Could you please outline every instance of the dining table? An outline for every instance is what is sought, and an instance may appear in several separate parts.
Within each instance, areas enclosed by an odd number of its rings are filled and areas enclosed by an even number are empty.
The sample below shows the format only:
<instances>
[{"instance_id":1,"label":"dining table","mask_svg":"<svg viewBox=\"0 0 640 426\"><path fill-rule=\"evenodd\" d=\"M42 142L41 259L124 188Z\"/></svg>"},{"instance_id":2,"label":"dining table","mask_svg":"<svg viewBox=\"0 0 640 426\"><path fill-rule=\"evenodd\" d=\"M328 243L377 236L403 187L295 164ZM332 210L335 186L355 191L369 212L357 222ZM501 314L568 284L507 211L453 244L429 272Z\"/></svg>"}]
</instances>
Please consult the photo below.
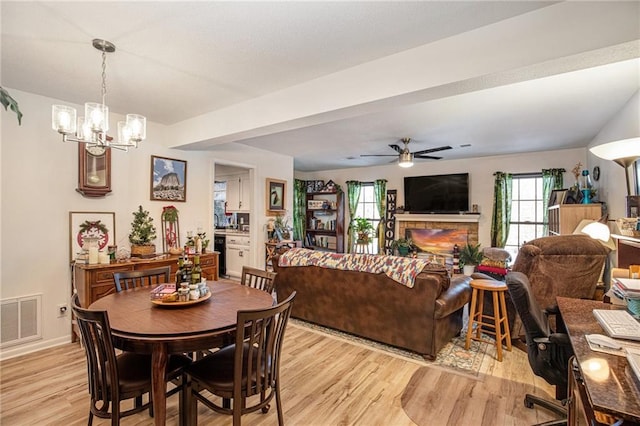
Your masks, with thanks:
<instances>
[{"instance_id":1,"label":"dining table","mask_svg":"<svg viewBox=\"0 0 640 426\"><path fill-rule=\"evenodd\" d=\"M120 350L152 355L152 397L155 425L164 425L166 420L166 395L167 387L165 375L169 354L189 353L211 349L221 344L222 336L235 330L238 310L263 309L273 306L274 302L272 295L264 291L243 285L236 281L222 279L218 281L207 281L211 296L190 304L177 304L152 302L149 288L138 288L111 294L96 300L88 309L107 310L114 346ZM184 423L186 418L184 413L180 413L180 424ZM189 407L183 407L185 412Z\"/></svg>"}]
</instances>

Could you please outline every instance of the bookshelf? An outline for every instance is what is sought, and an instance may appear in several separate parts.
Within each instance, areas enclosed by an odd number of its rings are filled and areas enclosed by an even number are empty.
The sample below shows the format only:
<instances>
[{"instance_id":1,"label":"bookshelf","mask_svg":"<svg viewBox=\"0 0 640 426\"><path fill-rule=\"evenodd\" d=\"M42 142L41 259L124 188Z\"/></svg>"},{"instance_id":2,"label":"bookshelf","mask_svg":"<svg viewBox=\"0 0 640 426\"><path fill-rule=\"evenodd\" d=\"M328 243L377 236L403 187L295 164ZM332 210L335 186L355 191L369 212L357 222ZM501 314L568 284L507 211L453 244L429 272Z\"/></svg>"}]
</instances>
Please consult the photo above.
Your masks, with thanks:
<instances>
[{"instance_id":1,"label":"bookshelf","mask_svg":"<svg viewBox=\"0 0 640 426\"><path fill-rule=\"evenodd\" d=\"M305 247L318 250L330 251L340 253L344 253L344 195L342 191L335 191L333 192L308 192L306 196L306 222L305 239L304 243Z\"/></svg>"}]
</instances>

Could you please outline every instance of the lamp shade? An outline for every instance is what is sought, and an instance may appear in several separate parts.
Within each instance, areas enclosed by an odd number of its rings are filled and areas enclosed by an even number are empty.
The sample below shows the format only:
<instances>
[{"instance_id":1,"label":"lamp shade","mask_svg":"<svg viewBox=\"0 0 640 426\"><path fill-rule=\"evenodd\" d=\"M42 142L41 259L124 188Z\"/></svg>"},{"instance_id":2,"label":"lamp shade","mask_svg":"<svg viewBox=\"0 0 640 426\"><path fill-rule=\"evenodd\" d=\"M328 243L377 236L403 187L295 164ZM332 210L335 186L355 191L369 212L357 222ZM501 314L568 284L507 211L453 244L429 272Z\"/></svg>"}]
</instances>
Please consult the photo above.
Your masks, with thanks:
<instances>
[{"instance_id":1,"label":"lamp shade","mask_svg":"<svg viewBox=\"0 0 640 426\"><path fill-rule=\"evenodd\" d=\"M573 234L584 234L594 239L598 240L606 247L610 250L616 250L616 245L611 236L609 227L604 223L587 219L583 219L578 225L574 231Z\"/></svg>"},{"instance_id":2,"label":"lamp shade","mask_svg":"<svg viewBox=\"0 0 640 426\"><path fill-rule=\"evenodd\" d=\"M590 150L594 155L604 159L614 161L626 168L634 161L640 157L640 137L631 138L615 141L591 147Z\"/></svg>"}]
</instances>

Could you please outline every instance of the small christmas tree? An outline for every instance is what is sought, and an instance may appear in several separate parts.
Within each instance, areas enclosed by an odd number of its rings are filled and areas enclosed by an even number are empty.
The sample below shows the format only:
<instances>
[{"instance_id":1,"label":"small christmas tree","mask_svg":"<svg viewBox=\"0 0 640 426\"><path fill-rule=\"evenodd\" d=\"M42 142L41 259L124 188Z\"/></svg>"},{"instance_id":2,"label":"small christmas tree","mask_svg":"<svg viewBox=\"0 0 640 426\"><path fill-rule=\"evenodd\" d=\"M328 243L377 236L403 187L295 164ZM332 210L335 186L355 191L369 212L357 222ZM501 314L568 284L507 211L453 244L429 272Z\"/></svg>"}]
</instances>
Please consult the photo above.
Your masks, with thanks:
<instances>
[{"instance_id":1,"label":"small christmas tree","mask_svg":"<svg viewBox=\"0 0 640 426\"><path fill-rule=\"evenodd\" d=\"M152 241L156 239L156 229L152 222L153 222L153 218L149 217L149 211L143 210L143 206L139 206L139 210L133 213L134 219L131 225L132 229L131 233L129 235L129 240L132 245L153 245Z\"/></svg>"}]
</instances>

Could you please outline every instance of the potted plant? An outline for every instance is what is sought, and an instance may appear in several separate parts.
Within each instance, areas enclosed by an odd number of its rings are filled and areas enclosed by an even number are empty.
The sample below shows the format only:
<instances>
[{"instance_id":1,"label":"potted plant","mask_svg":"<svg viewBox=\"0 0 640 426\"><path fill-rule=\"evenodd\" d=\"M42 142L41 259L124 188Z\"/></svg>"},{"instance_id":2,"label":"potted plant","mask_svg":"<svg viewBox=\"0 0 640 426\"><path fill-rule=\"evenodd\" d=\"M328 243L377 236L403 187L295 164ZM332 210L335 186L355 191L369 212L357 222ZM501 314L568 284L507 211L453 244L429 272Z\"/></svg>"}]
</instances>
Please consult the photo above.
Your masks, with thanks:
<instances>
[{"instance_id":1,"label":"potted plant","mask_svg":"<svg viewBox=\"0 0 640 426\"><path fill-rule=\"evenodd\" d=\"M370 221L364 218L356 217L354 220L354 225L353 229L357 236L357 244L368 244L371 237L371 233L373 232L374 228Z\"/></svg>"},{"instance_id":2,"label":"potted plant","mask_svg":"<svg viewBox=\"0 0 640 426\"><path fill-rule=\"evenodd\" d=\"M144 210L140 205L139 209L133 213L134 219L131 225L132 230L128 237L131 244L131 257L151 257L155 256L155 246L153 242L156 238L156 229L153 223L153 218L151 218L148 211Z\"/></svg>"},{"instance_id":3,"label":"potted plant","mask_svg":"<svg viewBox=\"0 0 640 426\"><path fill-rule=\"evenodd\" d=\"M463 266L463 271L464 275L470 276L474 271L476 266L480 264L483 258L482 252L480 248L481 245L479 243L476 245L466 244L460 251L460 262Z\"/></svg>"},{"instance_id":4,"label":"potted plant","mask_svg":"<svg viewBox=\"0 0 640 426\"><path fill-rule=\"evenodd\" d=\"M390 247L395 250L397 250L398 254L402 256L407 256L409 252L413 246L413 241L409 238L398 238L392 242Z\"/></svg>"},{"instance_id":5,"label":"potted plant","mask_svg":"<svg viewBox=\"0 0 640 426\"><path fill-rule=\"evenodd\" d=\"M276 234L279 238L279 240L289 240L291 236L290 231L288 224L288 218L281 214L277 214L273 223L274 229Z\"/></svg>"}]
</instances>

